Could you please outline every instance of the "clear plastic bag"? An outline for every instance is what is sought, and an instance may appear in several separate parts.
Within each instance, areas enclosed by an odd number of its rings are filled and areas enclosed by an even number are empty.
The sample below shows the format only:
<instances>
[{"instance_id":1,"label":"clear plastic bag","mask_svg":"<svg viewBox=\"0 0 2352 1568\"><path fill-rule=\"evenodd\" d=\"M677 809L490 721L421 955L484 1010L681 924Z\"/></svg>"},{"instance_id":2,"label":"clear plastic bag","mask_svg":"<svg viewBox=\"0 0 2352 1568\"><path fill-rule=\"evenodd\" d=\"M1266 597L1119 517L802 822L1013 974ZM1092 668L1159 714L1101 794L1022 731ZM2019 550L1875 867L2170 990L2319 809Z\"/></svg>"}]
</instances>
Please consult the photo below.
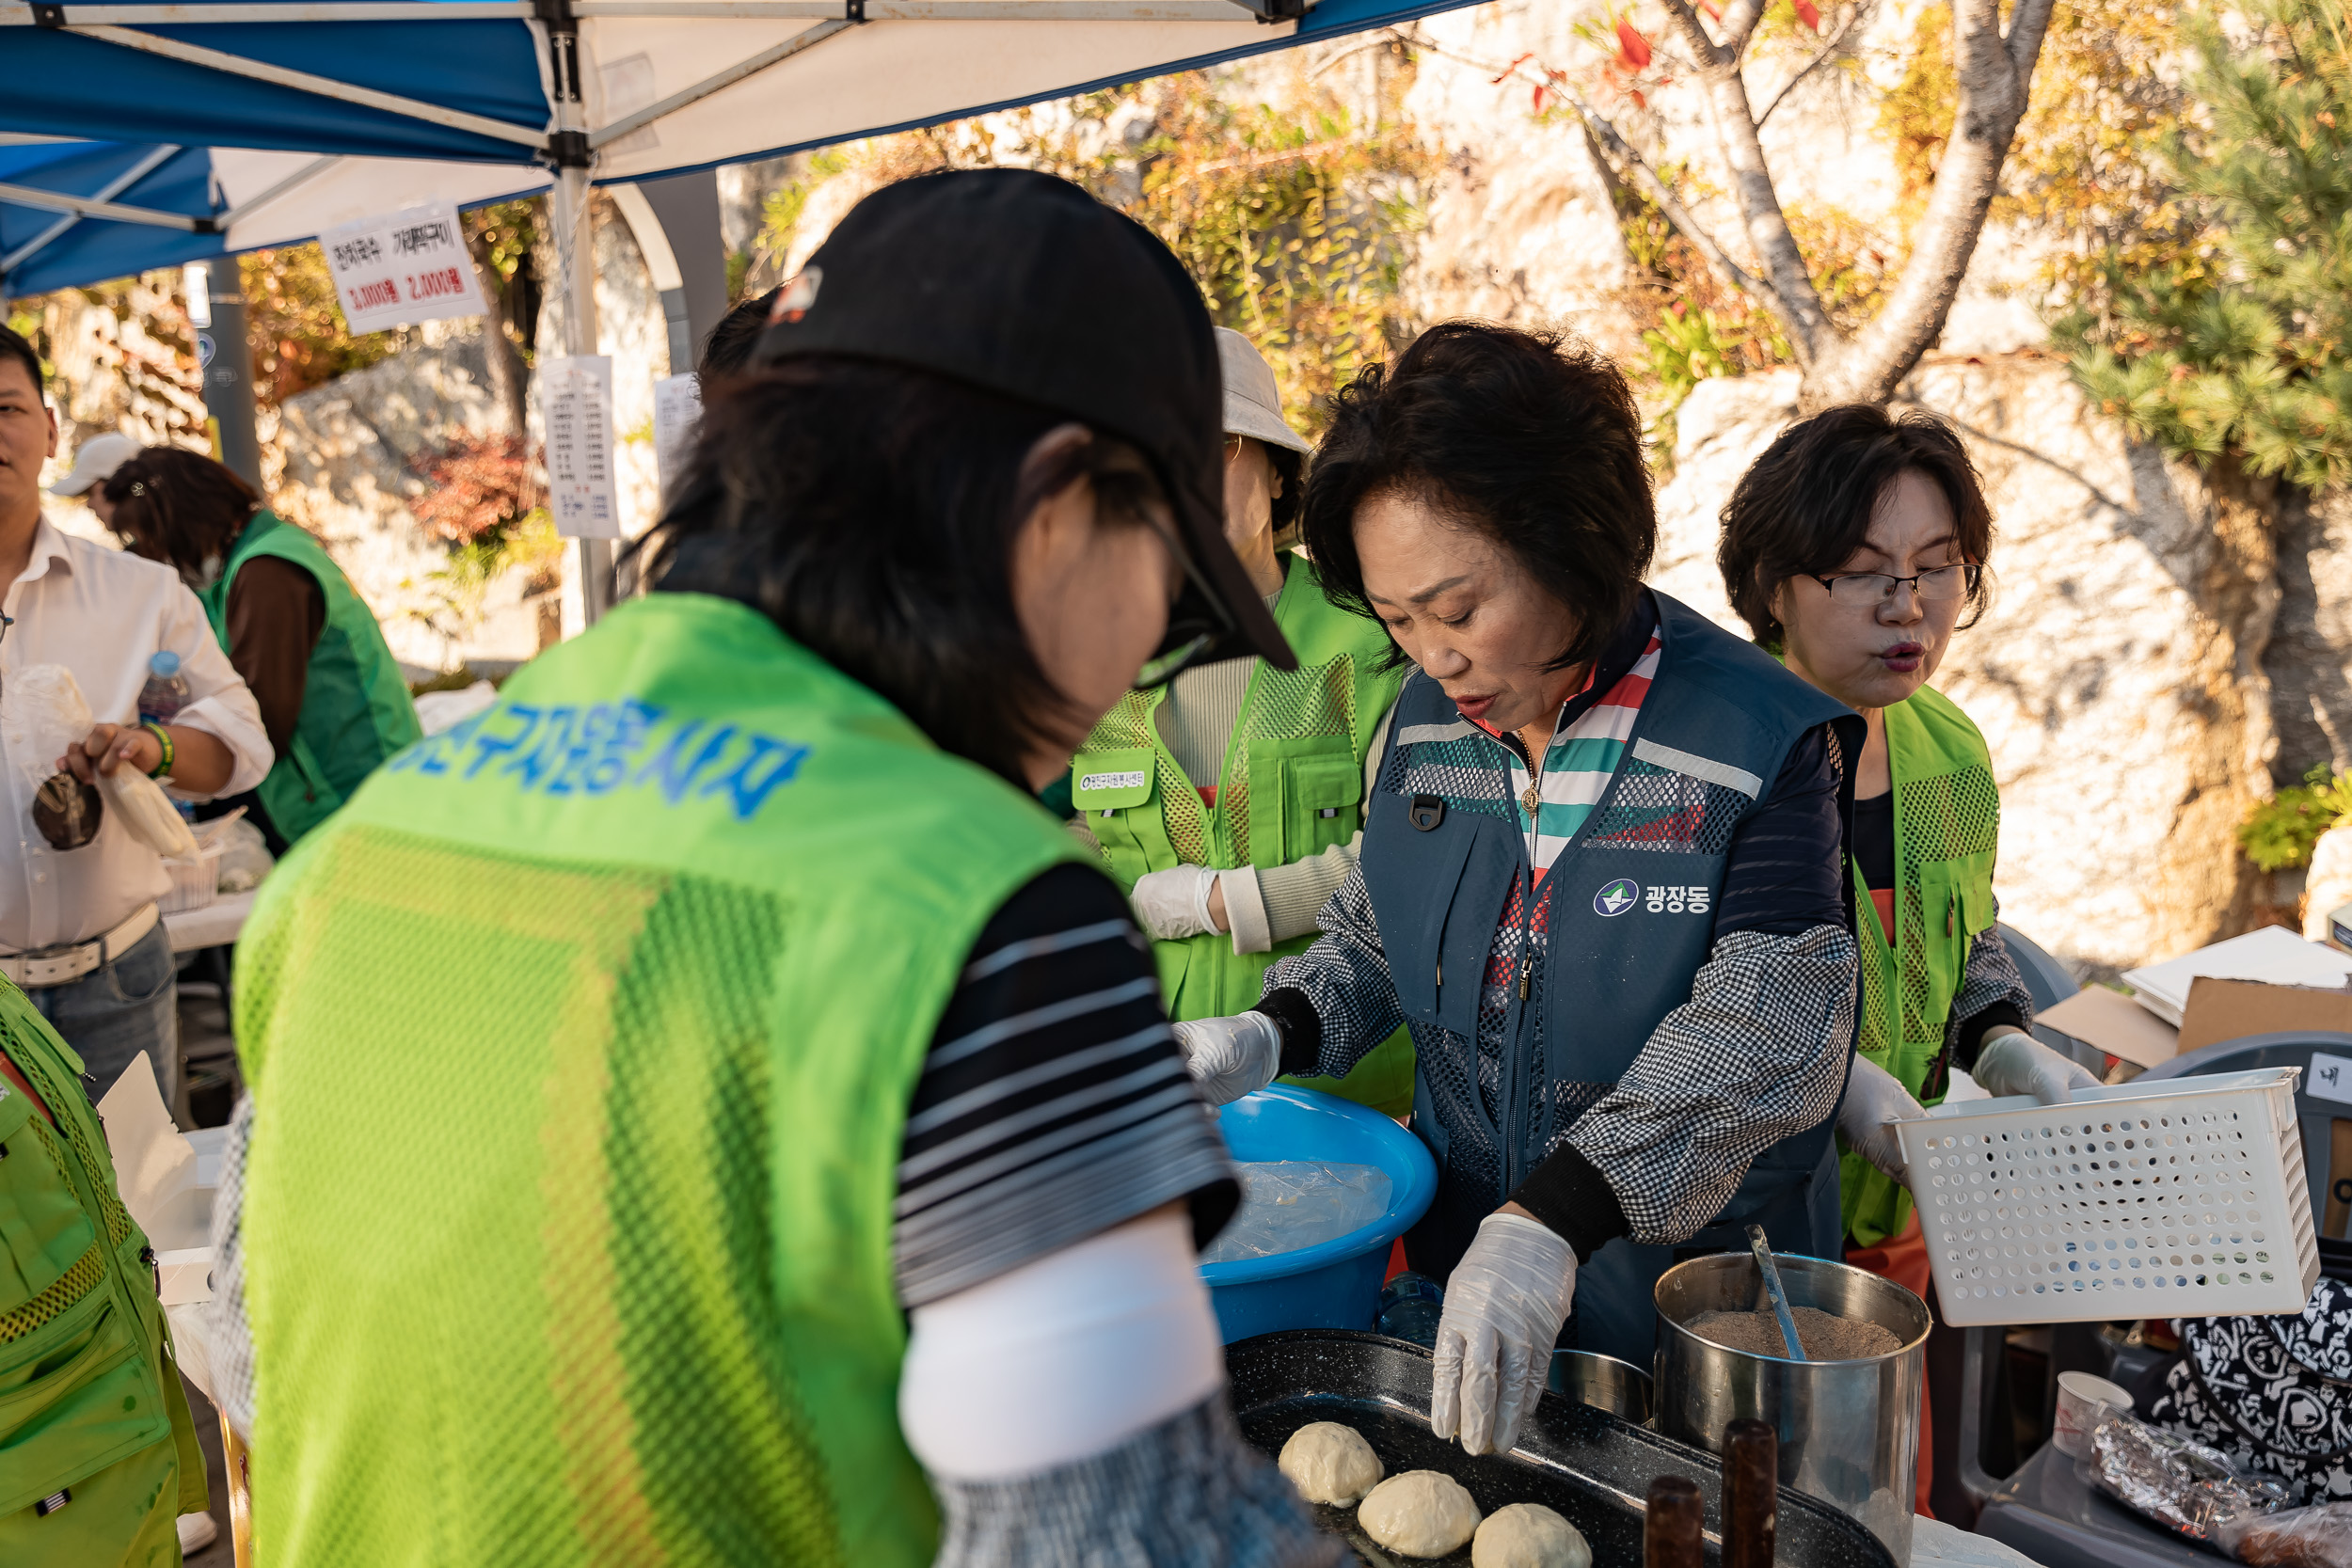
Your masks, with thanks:
<instances>
[{"instance_id":1,"label":"clear plastic bag","mask_svg":"<svg viewBox=\"0 0 2352 1568\"><path fill-rule=\"evenodd\" d=\"M2352 1568L2352 1504L2333 1503L2265 1513L2250 1513L2217 1521L2213 1539L2239 1561L2261 1568Z\"/></svg>"},{"instance_id":2,"label":"clear plastic bag","mask_svg":"<svg viewBox=\"0 0 2352 1568\"><path fill-rule=\"evenodd\" d=\"M208 847L216 844L221 847L217 889L222 895L251 890L274 869L275 862L261 830L245 814L243 806L227 816L196 825L195 832L199 844Z\"/></svg>"},{"instance_id":3,"label":"clear plastic bag","mask_svg":"<svg viewBox=\"0 0 2352 1568\"><path fill-rule=\"evenodd\" d=\"M1342 1237L1378 1219L1388 1209L1391 1188L1391 1177L1376 1165L1317 1162L1263 1162L1238 1165L1244 1195L1237 1212L1200 1258L1202 1263L1232 1261L1292 1252Z\"/></svg>"},{"instance_id":4,"label":"clear plastic bag","mask_svg":"<svg viewBox=\"0 0 2352 1568\"><path fill-rule=\"evenodd\" d=\"M70 668L41 663L10 673L0 692L0 724L5 724L9 752L35 788L56 770L56 759L87 737L96 722ZM119 766L113 772L97 774L97 785L108 810L138 840L165 857L193 855L198 847L191 831L158 784L145 776Z\"/></svg>"}]
</instances>

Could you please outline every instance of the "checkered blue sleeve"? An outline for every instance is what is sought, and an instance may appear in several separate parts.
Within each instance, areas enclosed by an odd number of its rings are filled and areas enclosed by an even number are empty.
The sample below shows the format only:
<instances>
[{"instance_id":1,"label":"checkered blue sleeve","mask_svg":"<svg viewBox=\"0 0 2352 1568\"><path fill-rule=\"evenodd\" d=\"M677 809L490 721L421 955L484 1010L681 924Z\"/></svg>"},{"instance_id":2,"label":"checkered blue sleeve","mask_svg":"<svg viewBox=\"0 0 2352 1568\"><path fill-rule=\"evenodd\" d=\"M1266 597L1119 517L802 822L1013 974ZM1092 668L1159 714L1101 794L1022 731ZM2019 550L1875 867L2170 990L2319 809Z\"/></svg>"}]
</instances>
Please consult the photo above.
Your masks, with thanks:
<instances>
[{"instance_id":1,"label":"checkered blue sleeve","mask_svg":"<svg viewBox=\"0 0 2352 1568\"><path fill-rule=\"evenodd\" d=\"M1283 958L1266 971L1261 995L1290 989L1302 994L1320 1024L1315 1073L1340 1078L1398 1028L1404 1017L1381 943L1380 935L1360 863L1356 863L1316 917L1322 935L1306 952Z\"/></svg>"},{"instance_id":2,"label":"checkered blue sleeve","mask_svg":"<svg viewBox=\"0 0 2352 1568\"><path fill-rule=\"evenodd\" d=\"M1721 937L1692 981L1692 999L1666 1015L1615 1086L1574 1122L1565 1139L1601 1174L1617 1196L1636 1243L1667 1245L1689 1239L1727 1203L1754 1160L1770 1146L1824 1121L1836 1105L1854 1033L1858 960L1853 936L1843 925L1821 925L1795 937L1745 929Z\"/></svg>"}]
</instances>

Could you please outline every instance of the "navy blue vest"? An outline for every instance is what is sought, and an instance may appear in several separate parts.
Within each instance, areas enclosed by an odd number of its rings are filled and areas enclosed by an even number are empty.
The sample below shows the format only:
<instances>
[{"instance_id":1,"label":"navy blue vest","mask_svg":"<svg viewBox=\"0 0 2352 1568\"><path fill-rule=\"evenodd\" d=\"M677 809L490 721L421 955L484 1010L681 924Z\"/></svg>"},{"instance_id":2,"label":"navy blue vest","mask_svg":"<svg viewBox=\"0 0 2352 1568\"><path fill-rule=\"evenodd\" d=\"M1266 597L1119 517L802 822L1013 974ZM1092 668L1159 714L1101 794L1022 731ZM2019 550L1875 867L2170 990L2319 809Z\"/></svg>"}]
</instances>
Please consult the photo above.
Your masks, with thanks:
<instances>
[{"instance_id":1,"label":"navy blue vest","mask_svg":"<svg viewBox=\"0 0 2352 1568\"><path fill-rule=\"evenodd\" d=\"M1671 1010L1690 1000L1693 976L1708 957L1728 846L1740 817L1769 792L1792 745L1820 725L1844 720L1846 756L1858 753L1861 723L1841 705L1678 602L1656 594L1661 647L1658 671L1608 789L1534 892L1548 930L1525 1000L1510 986L1503 1032L1511 1045L1481 1091L1476 1046L1484 975L1500 917L1531 871L1527 846L1491 736L1464 721L1438 684L1416 672L1401 691L1367 824L1361 863L1397 995L1419 1048L1414 1129L1431 1148L1442 1171L1437 1204L1407 1243L1417 1269L1448 1274L1484 1218L1509 1196L1594 1098L1588 1086L1614 1083ZM1765 1150L1729 1204L1691 1244L1707 1251L1745 1243L1734 1227L1761 1222L1782 1249L1836 1258L1839 1240L1834 1118ZM1647 1366L1653 1320L1648 1288L1677 1250L1617 1241L1599 1250L1580 1274L1577 1343Z\"/></svg>"}]
</instances>

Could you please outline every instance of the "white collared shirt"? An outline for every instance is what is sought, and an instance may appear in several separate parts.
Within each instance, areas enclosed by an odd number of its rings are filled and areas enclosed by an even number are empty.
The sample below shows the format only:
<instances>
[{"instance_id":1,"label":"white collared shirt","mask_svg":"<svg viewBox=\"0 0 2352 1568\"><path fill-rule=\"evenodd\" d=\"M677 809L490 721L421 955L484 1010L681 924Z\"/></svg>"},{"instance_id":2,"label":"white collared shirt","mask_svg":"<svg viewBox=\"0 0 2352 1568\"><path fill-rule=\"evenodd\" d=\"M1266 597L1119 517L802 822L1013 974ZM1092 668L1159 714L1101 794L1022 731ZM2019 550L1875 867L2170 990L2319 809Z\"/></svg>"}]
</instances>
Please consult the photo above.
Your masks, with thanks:
<instances>
[{"instance_id":1,"label":"white collared shirt","mask_svg":"<svg viewBox=\"0 0 2352 1568\"><path fill-rule=\"evenodd\" d=\"M151 657L165 648L179 654L191 696L172 723L214 735L232 751L235 768L221 795L255 788L275 759L253 696L228 660L198 599L170 567L60 531L45 518L38 525L27 570L8 588L0 609L15 622L0 638L0 807L8 816L0 831L0 952L24 952L90 940L114 927L169 888L169 876L160 858L108 811L92 844L69 851L54 850L32 821L33 798L41 781L55 773L57 749L37 747L5 698L13 673L40 664L62 664L72 671L96 722L134 723Z\"/></svg>"}]
</instances>

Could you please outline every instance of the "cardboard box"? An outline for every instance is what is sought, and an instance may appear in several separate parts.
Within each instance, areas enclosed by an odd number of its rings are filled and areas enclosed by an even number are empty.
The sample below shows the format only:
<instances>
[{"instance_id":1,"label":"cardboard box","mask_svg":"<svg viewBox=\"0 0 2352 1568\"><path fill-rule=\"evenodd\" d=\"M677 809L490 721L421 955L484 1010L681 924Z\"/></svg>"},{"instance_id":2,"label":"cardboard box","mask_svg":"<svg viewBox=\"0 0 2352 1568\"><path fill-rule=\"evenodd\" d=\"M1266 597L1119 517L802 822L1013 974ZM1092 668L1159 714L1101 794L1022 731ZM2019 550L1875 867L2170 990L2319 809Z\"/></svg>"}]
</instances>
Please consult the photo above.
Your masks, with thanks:
<instances>
[{"instance_id":1,"label":"cardboard box","mask_svg":"<svg viewBox=\"0 0 2352 1568\"><path fill-rule=\"evenodd\" d=\"M2272 926L2155 964L2127 971L2122 978L2133 987L2139 1004L2169 1024L2181 1025L2192 984L2201 976L2265 981L2278 986L2336 988L2352 978L2352 954L2305 940L2295 932Z\"/></svg>"},{"instance_id":2,"label":"cardboard box","mask_svg":"<svg viewBox=\"0 0 2352 1568\"><path fill-rule=\"evenodd\" d=\"M2183 1053L2229 1039L2274 1032L2352 1032L2352 990L2287 986L2202 975L2193 982L2177 1043Z\"/></svg>"},{"instance_id":3,"label":"cardboard box","mask_svg":"<svg viewBox=\"0 0 2352 1568\"><path fill-rule=\"evenodd\" d=\"M2144 1069L2153 1067L2178 1053L2180 1030L2152 1014L2132 998L2101 986L2090 986L2036 1016L2034 1022L2082 1040L2103 1052Z\"/></svg>"}]
</instances>

